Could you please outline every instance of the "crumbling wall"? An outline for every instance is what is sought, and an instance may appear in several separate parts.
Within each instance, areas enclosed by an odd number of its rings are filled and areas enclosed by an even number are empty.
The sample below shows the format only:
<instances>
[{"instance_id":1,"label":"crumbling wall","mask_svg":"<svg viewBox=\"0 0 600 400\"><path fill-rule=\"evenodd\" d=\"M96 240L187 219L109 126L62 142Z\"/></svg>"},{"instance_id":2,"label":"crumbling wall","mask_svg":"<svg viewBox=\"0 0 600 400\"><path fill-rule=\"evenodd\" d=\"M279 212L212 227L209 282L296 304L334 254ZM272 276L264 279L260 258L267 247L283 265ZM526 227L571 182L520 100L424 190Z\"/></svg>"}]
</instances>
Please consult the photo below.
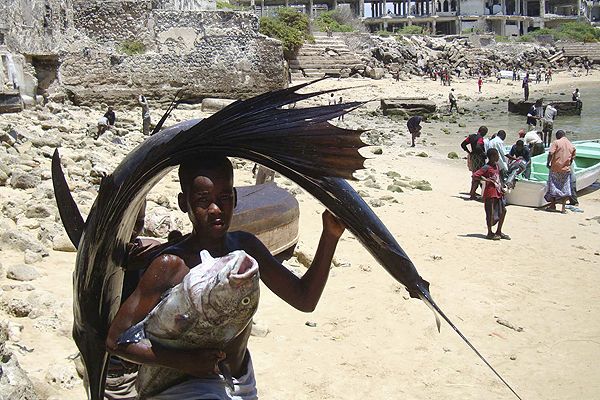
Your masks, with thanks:
<instances>
[{"instance_id":1,"label":"crumbling wall","mask_svg":"<svg viewBox=\"0 0 600 400\"><path fill-rule=\"evenodd\" d=\"M281 43L258 33L258 18L252 13L225 11L177 11L149 9L151 1L120 1L89 4L76 11L74 24L83 35L72 42L61 55L59 74L63 86L76 104L91 105L100 103L117 104L135 104L138 95L142 93L155 102L169 103L177 91L183 89L183 97L196 102L206 97L244 98L269 90L285 87L287 81L284 71L284 61ZM145 52L130 55L123 53L120 45L125 40L142 42L146 47Z\"/></svg>"},{"instance_id":2,"label":"crumbling wall","mask_svg":"<svg viewBox=\"0 0 600 400\"><path fill-rule=\"evenodd\" d=\"M37 54L48 54L56 51L59 42L64 34L72 24L72 5L71 0L2 0L4 3L1 16L3 20L1 24L5 44L9 50L16 53Z\"/></svg>"}]
</instances>

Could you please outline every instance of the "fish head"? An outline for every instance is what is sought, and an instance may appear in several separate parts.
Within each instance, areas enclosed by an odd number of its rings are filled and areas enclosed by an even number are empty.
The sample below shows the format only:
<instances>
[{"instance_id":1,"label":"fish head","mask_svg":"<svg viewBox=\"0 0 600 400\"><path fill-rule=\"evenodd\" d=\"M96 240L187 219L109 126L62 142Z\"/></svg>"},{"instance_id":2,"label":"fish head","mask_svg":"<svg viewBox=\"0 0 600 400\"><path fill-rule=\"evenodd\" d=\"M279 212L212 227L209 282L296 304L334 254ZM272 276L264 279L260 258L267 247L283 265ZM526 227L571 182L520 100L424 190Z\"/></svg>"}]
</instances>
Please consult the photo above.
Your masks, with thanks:
<instances>
[{"instance_id":1,"label":"fish head","mask_svg":"<svg viewBox=\"0 0 600 400\"><path fill-rule=\"evenodd\" d=\"M205 275L196 282L188 282L189 287L188 292L191 300L211 326L229 326L239 332L246 327L257 308L259 297L259 270L257 261L242 250L237 250L223 257L212 260L213 264Z\"/></svg>"}]
</instances>

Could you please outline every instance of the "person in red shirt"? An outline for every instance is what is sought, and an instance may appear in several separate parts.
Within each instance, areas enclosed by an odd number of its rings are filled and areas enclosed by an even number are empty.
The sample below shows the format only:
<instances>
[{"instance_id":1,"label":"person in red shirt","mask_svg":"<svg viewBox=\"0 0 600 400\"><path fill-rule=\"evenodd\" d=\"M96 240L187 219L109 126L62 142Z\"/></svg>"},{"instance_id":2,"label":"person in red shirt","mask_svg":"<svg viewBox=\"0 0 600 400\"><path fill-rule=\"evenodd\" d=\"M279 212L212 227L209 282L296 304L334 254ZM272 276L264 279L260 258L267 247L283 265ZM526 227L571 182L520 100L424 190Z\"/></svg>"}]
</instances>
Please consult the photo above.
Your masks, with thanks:
<instances>
[{"instance_id":1,"label":"person in red shirt","mask_svg":"<svg viewBox=\"0 0 600 400\"><path fill-rule=\"evenodd\" d=\"M467 136L461 144L461 148L468 153L468 161L469 171L476 171L484 166L486 158L485 149L484 138L488 131L487 126L482 126L478 129L477 133ZM469 200L477 200L476 191L480 183L478 179L472 179ZM472 148L469 151L468 145Z\"/></svg>"},{"instance_id":2,"label":"person in red shirt","mask_svg":"<svg viewBox=\"0 0 600 400\"><path fill-rule=\"evenodd\" d=\"M478 85L478 92L481 93L482 93L482 89L483 81L482 77L480 76L477 83Z\"/></svg>"},{"instance_id":3,"label":"person in red shirt","mask_svg":"<svg viewBox=\"0 0 600 400\"><path fill-rule=\"evenodd\" d=\"M497 164L499 159L499 152L494 148L490 148L487 152L488 163L481 168L472 173L473 180L485 181L485 187L483 192L484 208L485 208L487 229L488 230L486 238L492 240L498 240L503 239L510 240L510 237L502 232L502 228L506 214L505 200L500 178L500 170ZM498 225L495 234L492 229L496 224Z\"/></svg>"}]
</instances>

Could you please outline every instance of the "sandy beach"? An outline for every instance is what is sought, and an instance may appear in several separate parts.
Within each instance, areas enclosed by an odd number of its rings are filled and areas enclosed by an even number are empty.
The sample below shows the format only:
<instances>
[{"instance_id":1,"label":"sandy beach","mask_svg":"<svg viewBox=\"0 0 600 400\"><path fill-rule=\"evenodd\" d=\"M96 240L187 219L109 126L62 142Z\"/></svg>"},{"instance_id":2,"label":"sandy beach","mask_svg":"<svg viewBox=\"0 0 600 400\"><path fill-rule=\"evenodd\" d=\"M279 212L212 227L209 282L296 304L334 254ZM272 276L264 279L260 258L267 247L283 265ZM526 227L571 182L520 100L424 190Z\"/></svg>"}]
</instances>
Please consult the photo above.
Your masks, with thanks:
<instances>
[{"instance_id":1,"label":"sandy beach","mask_svg":"<svg viewBox=\"0 0 600 400\"><path fill-rule=\"evenodd\" d=\"M378 101L370 102L346 117L342 126L377 130L386 139L379 146L383 154L375 156L367 146L362 152L370 158L353 185L379 206L373 208L430 284L431 294L440 307L524 399L595 399L600 397L600 371L596 361L600 356L600 273L600 193L598 184L580 195L581 213L551 213L509 205L504 230L513 240L487 241L483 203L464 200L471 180L459 143L480 125L488 125L492 133L503 127L493 123L493 112L506 110L506 98L521 96L520 82L496 82L490 77L479 96L475 79L459 79L452 83L465 114L423 124L423 135L411 150L405 121L388 118L377 112ZM250 345L261 399L511 399L515 398L444 321L438 334L433 313L419 300L409 299L406 290L379 265L350 233L343 234L335 258L346 266L332 268L329 280L316 311L308 315L295 310L262 286L260 307L254 322L269 334L250 338ZM51 251L36 267L43 275L34 282L35 292L49 293L56 318L15 318L0 310L0 319L16 321L24 326L19 343L8 343L44 398L72 400L85 398L83 386L69 357L78 352L71 338L71 282L75 253ZM355 87L341 93L345 102L408 96L425 96L445 108L449 89L429 80L415 77L405 81L357 79L327 80L317 83L313 89ZM300 250L313 255L321 228L322 206L304 191L297 195L300 205ZM531 99L551 91L569 93L576 83L598 83L600 74L595 70L590 76L574 78L564 71L555 75L552 84L531 85ZM401 193L386 190L393 180L385 174L392 170L406 180L427 180L432 191L406 189ZM177 186L171 173L154 191L175 201ZM0 251L2 266L22 263L23 253ZM236 185L251 184L250 164L236 170ZM27 291L5 290L1 298L27 298ZM196 117L198 111L176 110L174 120ZM510 131L505 143L513 144L518 133ZM295 186L280 176L275 180L285 187ZM8 188L0 187L0 200L9 197ZM2 273L0 286L14 284ZM454 150L461 158L453 160L446 155ZM137 118L137 110L125 113L127 118ZM365 185L368 175L377 185ZM160 110L153 110L154 121L160 116ZM328 103L325 97L314 102Z\"/></svg>"}]
</instances>

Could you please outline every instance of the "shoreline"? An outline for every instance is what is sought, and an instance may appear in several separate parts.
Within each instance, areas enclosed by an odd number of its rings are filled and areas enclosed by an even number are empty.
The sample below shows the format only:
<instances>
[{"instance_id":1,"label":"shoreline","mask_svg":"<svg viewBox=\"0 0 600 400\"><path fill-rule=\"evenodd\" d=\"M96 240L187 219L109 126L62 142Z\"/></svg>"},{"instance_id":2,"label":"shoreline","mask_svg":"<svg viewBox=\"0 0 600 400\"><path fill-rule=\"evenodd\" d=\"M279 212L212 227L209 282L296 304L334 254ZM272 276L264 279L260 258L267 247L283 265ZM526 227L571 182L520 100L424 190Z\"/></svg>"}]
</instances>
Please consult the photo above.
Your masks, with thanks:
<instances>
[{"instance_id":1,"label":"shoreline","mask_svg":"<svg viewBox=\"0 0 600 400\"><path fill-rule=\"evenodd\" d=\"M461 154L460 141L500 99L521 89L504 84L497 85L498 93L485 92L496 84L486 82L483 94L455 124L444 120L423 124L424 133L414 149L407 147L410 140L404 119L391 119L374 112L379 105L374 101L347 115L341 126L368 128L382 143L360 151L370 158L352 185L361 192L431 286L432 296L462 331L523 398L566 399L597 398L600 394L600 371L593 367L600 355L599 275L595 266L600 263L600 205L600 190L591 191L580 198L583 213L551 214L510 205L505 227L512 241L491 242L481 238L485 233L485 218L482 204L461 199L470 182L465 160L447 158L449 150ZM367 398L448 399L515 398L445 324L438 334L432 314L419 300L409 299L405 290L379 266L350 233L344 233L335 256L346 267L334 267L317 310L309 314L297 312L262 286L261 303L254 322L270 332L264 337L253 336L250 341L260 399L356 399ZM72 290L70 283L76 253L49 250L50 256L35 264L42 276L31 283L34 291L4 290L1 298L29 299L31 293L48 299L42 317L17 319L0 310L0 317L24 325L20 341L9 345L43 397L52 400L81 400L84 396L83 386L69 357L77 351L71 338ZM367 79L317 82L311 91L338 86L369 84L342 95L347 101L419 92L442 105L450 88L415 78L398 84ZM322 205L300 189L297 195L300 206L300 247L305 254L313 255L321 228ZM152 192L152 198L164 195L175 209L178 185L172 172ZM432 191L404 188L402 193L387 190L395 179L390 170L406 182L427 180ZM0 201L26 202L36 190L21 191L0 186ZM236 185L252 183L251 162L234 170ZM460 94L476 97L476 81L469 79L452 83ZM22 252L1 250L4 272L8 266L23 263ZM29 120L36 112L29 111L15 119L20 129L43 130ZM78 136L85 132L85 118L95 123L97 111L80 109L76 117L82 121ZM193 110L175 110L171 122L209 114ZM67 167L69 184L81 191L82 185L72 163ZM573 78L559 74L548 89L559 90ZM119 112L119 119L140 122L138 109ZM519 332L498 323L502 319L524 329ZM22 284L1 276L0 286ZM280 176L277 181L282 187L298 188ZM96 151L111 150L110 141L101 142ZM108 167L121 161L120 152L109 159ZM583 82L593 84L600 74L596 72ZM325 97L306 104L328 104ZM85 143L71 131L63 135L78 138L74 143ZM160 110L152 109L153 121L161 115ZM371 154L376 146L382 148L382 155ZM61 154L82 152L77 147ZM50 169L47 158L41 166ZM55 200L43 198L49 205Z\"/></svg>"}]
</instances>

